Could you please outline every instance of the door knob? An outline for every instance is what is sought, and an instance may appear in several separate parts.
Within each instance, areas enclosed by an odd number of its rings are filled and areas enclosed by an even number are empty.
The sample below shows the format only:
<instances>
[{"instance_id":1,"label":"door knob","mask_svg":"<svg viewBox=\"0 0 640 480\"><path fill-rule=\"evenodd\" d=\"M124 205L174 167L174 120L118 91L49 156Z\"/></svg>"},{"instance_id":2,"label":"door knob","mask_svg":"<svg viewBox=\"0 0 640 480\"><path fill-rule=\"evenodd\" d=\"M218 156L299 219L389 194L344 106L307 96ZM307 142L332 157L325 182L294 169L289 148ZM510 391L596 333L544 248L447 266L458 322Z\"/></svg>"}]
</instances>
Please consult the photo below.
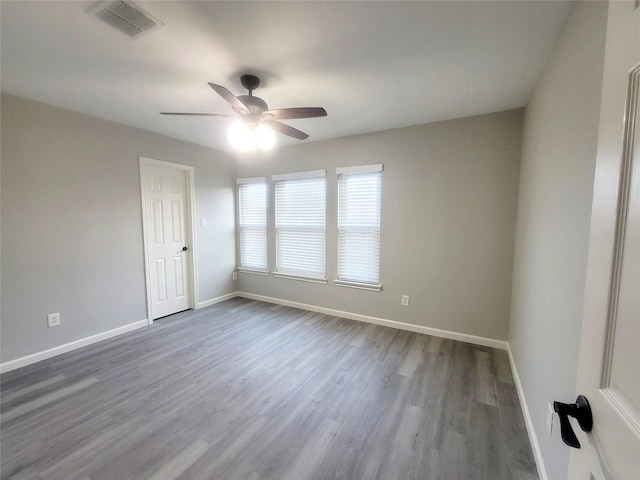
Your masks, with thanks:
<instances>
[{"instance_id":1,"label":"door knob","mask_svg":"<svg viewBox=\"0 0 640 480\"><path fill-rule=\"evenodd\" d=\"M182 251L185 252L189 249L188 248L187 246L183 246Z\"/></svg>"},{"instance_id":2,"label":"door knob","mask_svg":"<svg viewBox=\"0 0 640 480\"><path fill-rule=\"evenodd\" d=\"M585 396L579 395L574 404L567 404L554 401L554 411L558 414L560 419L561 435L563 442L569 446L580 449L581 446L569 421L569 416L576 418L581 429L586 432L590 432L593 425L593 421L592 412L588 401Z\"/></svg>"}]
</instances>

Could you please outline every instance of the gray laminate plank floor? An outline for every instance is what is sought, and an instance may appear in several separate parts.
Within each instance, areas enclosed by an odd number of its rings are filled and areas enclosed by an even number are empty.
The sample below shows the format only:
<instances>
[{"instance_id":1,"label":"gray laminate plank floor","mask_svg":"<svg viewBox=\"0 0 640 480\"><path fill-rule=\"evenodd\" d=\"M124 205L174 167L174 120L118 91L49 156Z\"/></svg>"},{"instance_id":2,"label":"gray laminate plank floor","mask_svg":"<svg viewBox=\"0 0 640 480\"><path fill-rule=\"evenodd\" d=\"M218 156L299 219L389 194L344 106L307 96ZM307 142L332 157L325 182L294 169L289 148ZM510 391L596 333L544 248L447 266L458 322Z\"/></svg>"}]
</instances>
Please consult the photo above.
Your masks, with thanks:
<instances>
[{"instance_id":1,"label":"gray laminate plank floor","mask_svg":"<svg viewBox=\"0 0 640 480\"><path fill-rule=\"evenodd\" d=\"M535 479L537 474L507 356L504 351L243 299L234 299L205 309L185 312L157 321L152 326L1 375L1 479L165 479L292 479Z\"/></svg>"}]
</instances>

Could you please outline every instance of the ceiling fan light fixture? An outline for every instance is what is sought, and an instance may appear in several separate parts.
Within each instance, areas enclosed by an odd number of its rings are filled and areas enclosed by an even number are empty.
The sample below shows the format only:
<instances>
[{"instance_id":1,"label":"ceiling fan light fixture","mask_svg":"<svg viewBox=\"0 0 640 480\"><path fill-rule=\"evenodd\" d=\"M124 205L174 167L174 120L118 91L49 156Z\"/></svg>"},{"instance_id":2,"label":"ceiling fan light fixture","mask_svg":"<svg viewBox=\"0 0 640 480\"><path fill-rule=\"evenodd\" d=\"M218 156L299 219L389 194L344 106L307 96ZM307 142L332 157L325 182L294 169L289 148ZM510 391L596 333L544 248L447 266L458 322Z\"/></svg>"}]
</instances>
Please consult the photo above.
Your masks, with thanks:
<instances>
[{"instance_id":1,"label":"ceiling fan light fixture","mask_svg":"<svg viewBox=\"0 0 640 480\"><path fill-rule=\"evenodd\" d=\"M264 125L238 120L231 125L228 131L228 140L233 147L241 151L250 152L258 150L270 150L275 144L275 134L271 129Z\"/></svg>"},{"instance_id":2,"label":"ceiling fan light fixture","mask_svg":"<svg viewBox=\"0 0 640 480\"><path fill-rule=\"evenodd\" d=\"M258 125L256 132L256 138L258 146L261 150L268 150L274 147L276 139L275 134L270 128L264 125Z\"/></svg>"}]
</instances>

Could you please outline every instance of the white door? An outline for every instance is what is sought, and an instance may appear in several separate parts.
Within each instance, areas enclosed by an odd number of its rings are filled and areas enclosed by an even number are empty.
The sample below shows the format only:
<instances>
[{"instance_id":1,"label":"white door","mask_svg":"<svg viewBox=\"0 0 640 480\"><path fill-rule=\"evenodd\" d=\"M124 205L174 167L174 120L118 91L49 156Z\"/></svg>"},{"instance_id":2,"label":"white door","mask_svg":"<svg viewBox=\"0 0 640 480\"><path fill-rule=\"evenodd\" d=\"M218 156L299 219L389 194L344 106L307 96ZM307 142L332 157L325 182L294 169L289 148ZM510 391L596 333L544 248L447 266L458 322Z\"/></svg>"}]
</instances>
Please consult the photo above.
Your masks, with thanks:
<instances>
[{"instance_id":1,"label":"white door","mask_svg":"<svg viewBox=\"0 0 640 480\"><path fill-rule=\"evenodd\" d=\"M184 171L156 166L143 165L141 170L145 206L144 210L145 220L148 280L147 290L150 297L151 318L155 319L191 308L190 298L189 243L187 239L187 179Z\"/></svg>"},{"instance_id":2,"label":"white door","mask_svg":"<svg viewBox=\"0 0 640 480\"><path fill-rule=\"evenodd\" d=\"M637 1L612 1L609 6L600 124L583 319L577 393L587 397L593 411L593 430L586 434L572 421L581 445L581 449L572 449L569 470L571 479L640 479L640 122L638 97L640 92L640 9Z\"/></svg>"}]
</instances>

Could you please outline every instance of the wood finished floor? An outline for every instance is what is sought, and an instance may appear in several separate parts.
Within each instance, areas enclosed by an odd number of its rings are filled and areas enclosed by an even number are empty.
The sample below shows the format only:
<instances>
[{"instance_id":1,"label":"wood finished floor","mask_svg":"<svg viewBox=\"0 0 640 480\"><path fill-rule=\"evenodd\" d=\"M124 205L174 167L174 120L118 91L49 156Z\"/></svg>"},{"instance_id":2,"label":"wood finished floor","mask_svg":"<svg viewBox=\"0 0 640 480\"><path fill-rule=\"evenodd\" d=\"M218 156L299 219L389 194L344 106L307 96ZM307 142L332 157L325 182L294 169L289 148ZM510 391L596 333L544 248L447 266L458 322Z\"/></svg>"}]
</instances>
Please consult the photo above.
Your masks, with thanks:
<instances>
[{"instance_id":1,"label":"wood finished floor","mask_svg":"<svg viewBox=\"0 0 640 480\"><path fill-rule=\"evenodd\" d=\"M1 479L155 479L292 479L536 479L536 470L506 353L499 350L243 299L234 299L202 310L185 312L156 322L153 326L1 375Z\"/></svg>"}]
</instances>

